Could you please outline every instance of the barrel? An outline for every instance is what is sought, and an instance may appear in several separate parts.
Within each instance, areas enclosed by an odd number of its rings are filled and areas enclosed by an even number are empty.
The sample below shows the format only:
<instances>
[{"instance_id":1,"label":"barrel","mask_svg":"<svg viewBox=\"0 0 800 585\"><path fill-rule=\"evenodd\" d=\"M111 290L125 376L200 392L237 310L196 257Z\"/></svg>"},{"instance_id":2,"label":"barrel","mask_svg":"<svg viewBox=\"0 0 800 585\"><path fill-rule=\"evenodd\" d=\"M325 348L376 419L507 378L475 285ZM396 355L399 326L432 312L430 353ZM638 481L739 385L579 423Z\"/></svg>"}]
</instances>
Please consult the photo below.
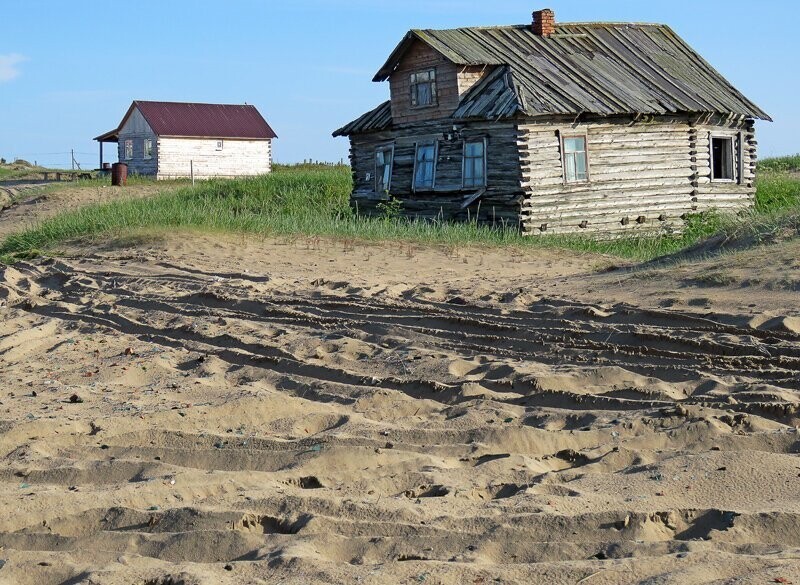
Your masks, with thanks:
<instances>
[{"instance_id":1,"label":"barrel","mask_svg":"<svg viewBox=\"0 0 800 585\"><path fill-rule=\"evenodd\" d=\"M123 186L127 184L128 165L124 163L114 163L112 166L112 186Z\"/></svg>"}]
</instances>

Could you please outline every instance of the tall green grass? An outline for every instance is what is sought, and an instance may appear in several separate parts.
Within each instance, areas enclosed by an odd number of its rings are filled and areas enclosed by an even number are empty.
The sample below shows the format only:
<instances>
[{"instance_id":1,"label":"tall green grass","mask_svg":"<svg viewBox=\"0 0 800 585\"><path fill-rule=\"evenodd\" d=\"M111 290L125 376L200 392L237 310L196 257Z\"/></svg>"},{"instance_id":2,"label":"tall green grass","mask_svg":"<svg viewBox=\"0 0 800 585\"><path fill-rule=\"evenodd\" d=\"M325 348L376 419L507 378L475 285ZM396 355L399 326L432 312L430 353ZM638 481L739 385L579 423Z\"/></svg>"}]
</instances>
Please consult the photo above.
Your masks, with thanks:
<instances>
[{"instance_id":1,"label":"tall green grass","mask_svg":"<svg viewBox=\"0 0 800 585\"><path fill-rule=\"evenodd\" d=\"M336 237L361 240L384 241L390 240L454 246L472 245L513 246L524 248L556 247L644 260L676 252L722 230L741 230L743 225L756 224L756 218L772 218L800 205L800 180L784 173L766 172L759 179L756 209L746 217L730 218L711 213L693 216L681 235L639 236L606 241L574 236L523 237L516 229L500 229L468 223L416 221L390 216L374 218L358 217L349 207L349 197L352 185L349 166L315 167L306 165L298 168L279 167L270 175L232 181L209 181L193 186L172 185L160 194L144 199L122 199L109 203L89 206L60 214L22 232L9 236L0 245L0 256L9 261L41 251L50 251L71 240L117 235L134 230L194 230L247 233L277 236L295 235Z\"/></svg>"},{"instance_id":2,"label":"tall green grass","mask_svg":"<svg viewBox=\"0 0 800 585\"><path fill-rule=\"evenodd\" d=\"M757 164L760 171L796 172L800 172L800 153L794 155L779 157L765 159Z\"/></svg>"}]
</instances>

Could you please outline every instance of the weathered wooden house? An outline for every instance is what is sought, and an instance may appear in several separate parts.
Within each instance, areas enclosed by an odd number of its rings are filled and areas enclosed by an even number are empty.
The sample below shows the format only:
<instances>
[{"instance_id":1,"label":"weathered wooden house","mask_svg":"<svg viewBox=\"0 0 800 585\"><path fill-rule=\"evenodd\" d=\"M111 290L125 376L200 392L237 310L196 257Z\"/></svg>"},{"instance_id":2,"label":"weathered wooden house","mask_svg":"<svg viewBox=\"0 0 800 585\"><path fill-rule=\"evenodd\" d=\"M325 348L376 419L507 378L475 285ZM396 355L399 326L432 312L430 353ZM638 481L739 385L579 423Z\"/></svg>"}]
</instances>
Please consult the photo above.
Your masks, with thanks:
<instances>
[{"instance_id":1,"label":"weathered wooden house","mask_svg":"<svg viewBox=\"0 0 800 585\"><path fill-rule=\"evenodd\" d=\"M172 179L192 176L200 178L251 176L270 173L272 164L272 141L277 135L254 106L142 101L133 102L117 128L96 138L100 145L100 162L103 167L103 143L118 143L118 160L127 164L129 173L154 176L158 179Z\"/></svg>"},{"instance_id":2,"label":"weathered wooden house","mask_svg":"<svg viewBox=\"0 0 800 585\"><path fill-rule=\"evenodd\" d=\"M756 153L755 120L770 117L738 91L666 25L629 23L556 23L552 10L535 11L532 25L409 31L373 80L390 82L391 99L335 132L333 136L349 136L355 185L351 201L361 214L373 213L390 197L401 201L403 214L423 218L466 219L519 225L527 234L679 228L685 215L711 208L738 209L753 204Z\"/></svg>"}]
</instances>

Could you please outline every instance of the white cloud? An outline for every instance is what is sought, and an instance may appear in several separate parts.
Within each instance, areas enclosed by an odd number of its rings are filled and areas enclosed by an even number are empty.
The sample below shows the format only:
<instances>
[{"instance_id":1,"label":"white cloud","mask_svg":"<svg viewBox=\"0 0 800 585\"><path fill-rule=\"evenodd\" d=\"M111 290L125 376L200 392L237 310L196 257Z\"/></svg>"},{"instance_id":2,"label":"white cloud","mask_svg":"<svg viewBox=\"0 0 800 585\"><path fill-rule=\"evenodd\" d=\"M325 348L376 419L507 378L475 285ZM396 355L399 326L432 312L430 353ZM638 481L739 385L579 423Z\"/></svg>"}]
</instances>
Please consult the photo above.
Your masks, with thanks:
<instances>
[{"instance_id":1,"label":"white cloud","mask_svg":"<svg viewBox=\"0 0 800 585\"><path fill-rule=\"evenodd\" d=\"M0 55L0 83L10 81L17 77L20 73L18 65L27 59L24 56L12 53L13 54Z\"/></svg>"}]
</instances>

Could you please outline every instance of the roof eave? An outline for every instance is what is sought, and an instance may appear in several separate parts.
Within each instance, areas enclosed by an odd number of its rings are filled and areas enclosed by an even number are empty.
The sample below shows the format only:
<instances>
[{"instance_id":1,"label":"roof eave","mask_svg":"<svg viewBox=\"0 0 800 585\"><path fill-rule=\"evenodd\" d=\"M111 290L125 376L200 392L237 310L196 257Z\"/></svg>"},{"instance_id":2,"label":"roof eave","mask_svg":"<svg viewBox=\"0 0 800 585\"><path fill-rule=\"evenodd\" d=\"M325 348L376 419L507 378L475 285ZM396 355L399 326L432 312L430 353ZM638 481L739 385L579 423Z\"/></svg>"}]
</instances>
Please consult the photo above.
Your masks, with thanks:
<instances>
[{"instance_id":1,"label":"roof eave","mask_svg":"<svg viewBox=\"0 0 800 585\"><path fill-rule=\"evenodd\" d=\"M277 138L277 136L256 137L236 136L214 135L215 136L205 135L176 135L160 134L159 138L191 139L207 139L228 140L237 141L235 140L246 141L265 141Z\"/></svg>"},{"instance_id":2,"label":"roof eave","mask_svg":"<svg viewBox=\"0 0 800 585\"><path fill-rule=\"evenodd\" d=\"M137 101L135 99L129 107L126 113L123 117L117 128L113 130L94 138L95 141L102 142L118 142L118 135L128 118L131 114L133 110L136 106ZM112 137L117 139L115 140L111 140Z\"/></svg>"},{"instance_id":3,"label":"roof eave","mask_svg":"<svg viewBox=\"0 0 800 585\"><path fill-rule=\"evenodd\" d=\"M389 79L395 68L406 52L417 38L416 31L410 30L403 38L390 55L385 63L373 78L373 82L383 82Z\"/></svg>"},{"instance_id":4,"label":"roof eave","mask_svg":"<svg viewBox=\"0 0 800 585\"><path fill-rule=\"evenodd\" d=\"M118 135L119 133L117 128L113 130L105 133L93 138L93 141L104 142L118 142Z\"/></svg>"},{"instance_id":5,"label":"roof eave","mask_svg":"<svg viewBox=\"0 0 800 585\"><path fill-rule=\"evenodd\" d=\"M387 80L393 74L400 62L414 42L419 41L424 43L450 61L458 65L480 65L485 63L473 62L466 60L455 51L449 51L441 43L437 43L426 30L420 29L412 29L404 37L391 54L384 65L373 78L373 82L382 82Z\"/></svg>"}]
</instances>

